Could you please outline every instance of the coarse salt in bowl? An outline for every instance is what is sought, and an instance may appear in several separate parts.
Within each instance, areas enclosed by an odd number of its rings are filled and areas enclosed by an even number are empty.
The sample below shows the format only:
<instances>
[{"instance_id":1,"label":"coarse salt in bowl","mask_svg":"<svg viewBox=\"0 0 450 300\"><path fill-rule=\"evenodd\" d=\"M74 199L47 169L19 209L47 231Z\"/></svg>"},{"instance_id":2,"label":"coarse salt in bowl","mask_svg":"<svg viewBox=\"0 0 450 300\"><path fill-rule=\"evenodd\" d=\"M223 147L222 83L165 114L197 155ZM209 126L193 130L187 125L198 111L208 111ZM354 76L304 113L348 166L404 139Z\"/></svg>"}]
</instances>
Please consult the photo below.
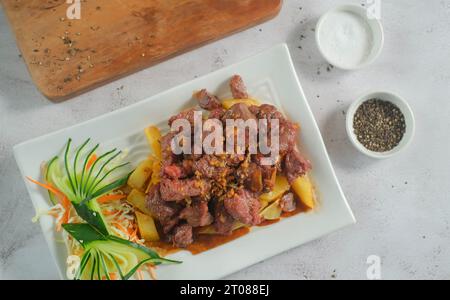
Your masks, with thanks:
<instances>
[{"instance_id":1,"label":"coarse salt in bowl","mask_svg":"<svg viewBox=\"0 0 450 300\"><path fill-rule=\"evenodd\" d=\"M372 63L380 54L384 44L384 37L382 25L380 21L374 17L369 17L368 11L363 7L356 5L342 5L330 11L321 17L316 27L316 40L319 50L325 59L332 65L345 70L353 70L362 68Z\"/></svg>"}]
</instances>

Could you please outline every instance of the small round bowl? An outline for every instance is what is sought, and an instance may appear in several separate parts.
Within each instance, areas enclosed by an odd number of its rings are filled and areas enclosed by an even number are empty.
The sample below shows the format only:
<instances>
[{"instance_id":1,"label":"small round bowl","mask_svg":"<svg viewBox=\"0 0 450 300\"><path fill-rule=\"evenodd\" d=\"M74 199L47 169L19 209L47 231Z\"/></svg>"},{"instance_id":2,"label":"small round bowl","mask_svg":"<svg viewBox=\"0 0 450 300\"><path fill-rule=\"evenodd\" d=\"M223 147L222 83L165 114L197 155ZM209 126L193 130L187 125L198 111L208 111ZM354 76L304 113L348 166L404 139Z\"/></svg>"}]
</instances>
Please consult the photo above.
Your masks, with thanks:
<instances>
[{"instance_id":1,"label":"small round bowl","mask_svg":"<svg viewBox=\"0 0 450 300\"><path fill-rule=\"evenodd\" d=\"M339 6L323 15L318 21L315 32L316 43L322 56L332 65L343 70L356 70L368 66L376 60L382 51L384 44L384 34L383 27L379 19L372 18L368 18L368 10L358 5L348 4ZM338 12L349 12L355 14L363 19L368 25L372 32L371 48L368 54L364 60L356 64L344 64L331 58L329 53L323 48L321 37L323 24L331 14Z\"/></svg>"},{"instance_id":2,"label":"small round bowl","mask_svg":"<svg viewBox=\"0 0 450 300\"><path fill-rule=\"evenodd\" d=\"M387 92L371 92L354 102L347 111L346 120L346 130L352 144L362 153L370 157L378 159L383 159L391 157L408 147L413 139L415 132L415 121L413 112L407 102L395 94ZM355 113L362 103L372 99L378 99L390 102L398 107L404 116L406 125L406 131L400 143L393 149L387 152L375 152L368 149L362 144L359 141L355 135L353 125Z\"/></svg>"}]
</instances>

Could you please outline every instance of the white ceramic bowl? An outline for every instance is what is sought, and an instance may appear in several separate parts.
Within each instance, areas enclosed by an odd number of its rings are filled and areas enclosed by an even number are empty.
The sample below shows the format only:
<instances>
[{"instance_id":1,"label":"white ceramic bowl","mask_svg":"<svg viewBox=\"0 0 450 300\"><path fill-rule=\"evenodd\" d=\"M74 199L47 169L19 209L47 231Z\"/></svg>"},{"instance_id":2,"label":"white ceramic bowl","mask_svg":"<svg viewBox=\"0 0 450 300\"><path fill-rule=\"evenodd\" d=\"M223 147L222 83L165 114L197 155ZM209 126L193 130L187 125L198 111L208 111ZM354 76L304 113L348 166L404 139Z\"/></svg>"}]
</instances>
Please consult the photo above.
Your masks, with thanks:
<instances>
[{"instance_id":1,"label":"white ceramic bowl","mask_svg":"<svg viewBox=\"0 0 450 300\"><path fill-rule=\"evenodd\" d=\"M323 15L319 20L316 27L316 42L320 52L327 61L334 66L346 70L354 70L362 68L371 64L377 59L381 52L384 45L384 36L383 27L379 19L373 18L369 18L367 9L357 5L350 4L339 6ZM366 22L370 30L372 36L367 55L359 62L349 62L345 63L338 61L331 51L324 46L324 42L325 36L323 30L324 24L334 13L338 13L340 12L349 12L362 18L362 20ZM338 47L334 47L335 50Z\"/></svg>"},{"instance_id":2,"label":"white ceramic bowl","mask_svg":"<svg viewBox=\"0 0 450 300\"><path fill-rule=\"evenodd\" d=\"M414 137L415 131L415 119L412 110L406 101L393 93L385 92L371 92L354 102L347 111L346 120L346 125L347 133L353 145L362 153L373 158L382 159L391 157L408 147ZM369 150L359 142L354 132L353 123L355 113L362 103L371 99L379 99L393 103L395 105L400 109L404 116L406 125L406 131L400 143L393 149L387 152L376 152Z\"/></svg>"}]
</instances>

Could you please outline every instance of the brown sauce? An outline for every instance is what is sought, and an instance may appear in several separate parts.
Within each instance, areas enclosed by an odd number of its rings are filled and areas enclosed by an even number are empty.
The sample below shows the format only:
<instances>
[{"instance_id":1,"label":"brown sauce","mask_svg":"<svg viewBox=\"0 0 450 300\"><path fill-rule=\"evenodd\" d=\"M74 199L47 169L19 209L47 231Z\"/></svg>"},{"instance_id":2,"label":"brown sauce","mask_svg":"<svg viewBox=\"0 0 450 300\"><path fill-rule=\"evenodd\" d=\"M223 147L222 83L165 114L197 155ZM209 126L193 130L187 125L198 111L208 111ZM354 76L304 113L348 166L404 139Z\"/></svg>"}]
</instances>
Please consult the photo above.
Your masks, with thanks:
<instances>
[{"instance_id":1,"label":"brown sauce","mask_svg":"<svg viewBox=\"0 0 450 300\"><path fill-rule=\"evenodd\" d=\"M195 234L195 242L187 247L186 249L182 249L175 247L170 243L160 241L158 242L150 242L146 245L153 248L160 253L159 254L164 256L185 250L189 251L194 255L196 255L220 246L239 238L249 233L251 229L247 227L243 227L233 231L231 235L205 234ZM258 227L262 227L269 226L278 222L285 218L293 217L293 216L310 211L310 208L304 205L301 201L297 201L297 209L291 212L284 212L279 220L266 220L259 224Z\"/></svg>"},{"instance_id":2,"label":"brown sauce","mask_svg":"<svg viewBox=\"0 0 450 300\"><path fill-rule=\"evenodd\" d=\"M174 246L170 243L160 241L158 242L148 242L147 245L148 246L155 249L159 254L164 256L170 254L185 250L189 251L194 255L207 251L222 245L239 238L249 233L251 228L243 227L233 231L231 235L205 234L198 234L195 238L195 242L190 245L185 249L181 249Z\"/></svg>"},{"instance_id":3,"label":"brown sauce","mask_svg":"<svg viewBox=\"0 0 450 300\"><path fill-rule=\"evenodd\" d=\"M247 227L243 227L233 231L231 235L219 235L215 234L211 235L201 234L203 235L198 235L196 241L192 244L188 246L187 250L191 252L194 255L196 255L209 250L217 247L239 238L249 233L251 229Z\"/></svg>"}]
</instances>

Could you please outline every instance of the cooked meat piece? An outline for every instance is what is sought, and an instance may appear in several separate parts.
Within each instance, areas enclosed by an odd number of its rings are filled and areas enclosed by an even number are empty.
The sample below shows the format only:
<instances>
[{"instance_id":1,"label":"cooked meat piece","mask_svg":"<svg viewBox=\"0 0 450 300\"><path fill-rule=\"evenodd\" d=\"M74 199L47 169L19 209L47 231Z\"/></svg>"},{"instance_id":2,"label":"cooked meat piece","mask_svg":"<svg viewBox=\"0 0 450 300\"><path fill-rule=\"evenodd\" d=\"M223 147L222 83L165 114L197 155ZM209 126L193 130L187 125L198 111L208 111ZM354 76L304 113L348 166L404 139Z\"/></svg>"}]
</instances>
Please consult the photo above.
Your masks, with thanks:
<instances>
[{"instance_id":1,"label":"cooked meat piece","mask_svg":"<svg viewBox=\"0 0 450 300\"><path fill-rule=\"evenodd\" d=\"M234 105L230 108L230 109L226 111L222 119L225 121L225 120L230 119L238 120L242 120L246 121L252 119L256 119L256 116L249 110L248 106L242 103L238 103Z\"/></svg>"},{"instance_id":2,"label":"cooked meat piece","mask_svg":"<svg viewBox=\"0 0 450 300\"><path fill-rule=\"evenodd\" d=\"M163 221L160 221L161 224L163 229L163 233L165 234L169 234L175 226L179 223L180 219L179 216L175 216L171 218Z\"/></svg>"},{"instance_id":3,"label":"cooked meat piece","mask_svg":"<svg viewBox=\"0 0 450 300\"><path fill-rule=\"evenodd\" d=\"M233 227L235 223L235 219L228 213L224 205L224 201L220 201L216 203L215 210L215 219L214 226L216 230L219 234L227 235L231 234Z\"/></svg>"},{"instance_id":4,"label":"cooked meat piece","mask_svg":"<svg viewBox=\"0 0 450 300\"><path fill-rule=\"evenodd\" d=\"M220 100L215 96L210 94L206 89L203 89L195 94L195 97L199 103L200 107L204 109L209 111L223 107L222 106Z\"/></svg>"},{"instance_id":5,"label":"cooked meat piece","mask_svg":"<svg viewBox=\"0 0 450 300\"><path fill-rule=\"evenodd\" d=\"M233 171L227 166L227 162L213 155L205 155L200 159L193 163L193 170L200 175L209 179L218 179L227 177Z\"/></svg>"},{"instance_id":6,"label":"cooked meat piece","mask_svg":"<svg viewBox=\"0 0 450 300\"><path fill-rule=\"evenodd\" d=\"M193 243L193 233L192 226L191 226L187 224L183 224L178 226L174 229L173 237L172 235L172 241L174 246L180 248L185 248L191 244Z\"/></svg>"},{"instance_id":7,"label":"cooked meat piece","mask_svg":"<svg viewBox=\"0 0 450 300\"><path fill-rule=\"evenodd\" d=\"M252 160L261 168L263 184L263 189L264 191L268 191L272 190L275 184L277 171L278 171L280 163L278 160L275 164L276 165L263 165L262 160L265 156L259 153L260 154L253 155Z\"/></svg>"},{"instance_id":8,"label":"cooked meat piece","mask_svg":"<svg viewBox=\"0 0 450 300\"><path fill-rule=\"evenodd\" d=\"M189 159L184 159L181 164L182 164L183 173L187 175L185 176L188 177L194 174L193 165L194 161Z\"/></svg>"},{"instance_id":9,"label":"cooked meat piece","mask_svg":"<svg viewBox=\"0 0 450 300\"><path fill-rule=\"evenodd\" d=\"M212 216L208 210L208 205L206 201L197 200L192 203L192 205L183 209L180 214L180 218L186 220L188 224L194 227L199 227L206 226L212 224L213 220Z\"/></svg>"},{"instance_id":10,"label":"cooked meat piece","mask_svg":"<svg viewBox=\"0 0 450 300\"><path fill-rule=\"evenodd\" d=\"M225 109L221 108L216 108L218 109L211 110L208 116L208 119L216 119L221 120L223 116L225 113Z\"/></svg>"},{"instance_id":11,"label":"cooked meat piece","mask_svg":"<svg viewBox=\"0 0 450 300\"><path fill-rule=\"evenodd\" d=\"M161 198L166 201L181 201L187 198L200 196L203 197L209 192L210 188L210 183L205 180L194 179L174 180L166 178L161 178L160 188Z\"/></svg>"},{"instance_id":12,"label":"cooked meat piece","mask_svg":"<svg viewBox=\"0 0 450 300\"><path fill-rule=\"evenodd\" d=\"M286 119L281 112L279 112L275 106L264 104L258 107L256 106L250 106L250 111L259 119L273 120L276 119L279 121L279 146L280 154L283 156L288 152L294 148L296 144L296 140L299 126L296 124ZM270 137L270 131L267 136ZM270 130L270 122L268 125ZM269 143L270 146L270 140Z\"/></svg>"},{"instance_id":13,"label":"cooked meat piece","mask_svg":"<svg viewBox=\"0 0 450 300\"><path fill-rule=\"evenodd\" d=\"M284 120L285 118L281 112L279 112L275 106L267 104L263 104L260 106L252 106L249 108L252 113L256 115L258 119L265 119L269 120L274 119Z\"/></svg>"},{"instance_id":14,"label":"cooked meat piece","mask_svg":"<svg viewBox=\"0 0 450 300\"><path fill-rule=\"evenodd\" d=\"M296 210L297 204L293 193L286 193L280 200L280 205L283 211L286 212L292 212Z\"/></svg>"},{"instance_id":15,"label":"cooked meat piece","mask_svg":"<svg viewBox=\"0 0 450 300\"><path fill-rule=\"evenodd\" d=\"M283 156L293 149L294 149L296 145L296 141L298 130L299 129L298 125L294 123L287 120L284 120L280 122L279 131L279 150L281 155Z\"/></svg>"},{"instance_id":16,"label":"cooked meat piece","mask_svg":"<svg viewBox=\"0 0 450 300\"><path fill-rule=\"evenodd\" d=\"M255 163L250 163L247 173L247 177L245 181L245 184L248 189L253 192L258 193L262 192L264 187L263 184L263 173L262 168Z\"/></svg>"},{"instance_id":17,"label":"cooked meat piece","mask_svg":"<svg viewBox=\"0 0 450 300\"><path fill-rule=\"evenodd\" d=\"M188 120L192 127L193 125L194 127L194 114L197 110L195 108L191 108L193 109L186 110L182 112L177 115L170 118L168 124L169 122L169 126L172 126L173 122L180 119L184 119Z\"/></svg>"},{"instance_id":18,"label":"cooked meat piece","mask_svg":"<svg viewBox=\"0 0 450 300\"><path fill-rule=\"evenodd\" d=\"M258 199L250 192L244 189L241 189L235 192L233 196L225 198L224 203L226 209L229 214L234 218L244 224L251 225L256 225L261 222L261 218L259 214L260 207L260 203Z\"/></svg>"},{"instance_id":19,"label":"cooked meat piece","mask_svg":"<svg viewBox=\"0 0 450 300\"><path fill-rule=\"evenodd\" d=\"M231 78L230 83L230 88L234 99L246 99L249 97L247 91L247 89L243 81L242 77L238 75L235 75Z\"/></svg>"},{"instance_id":20,"label":"cooked meat piece","mask_svg":"<svg viewBox=\"0 0 450 300\"><path fill-rule=\"evenodd\" d=\"M264 191L269 191L273 189L275 185L276 180L277 168L276 166L263 166L261 167L262 171L262 175L263 181Z\"/></svg>"},{"instance_id":21,"label":"cooked meat piece","mask_svg":"<svg viewBox=\"0 0 450 300\"><path fill-rule=\"evenodd\" d=\"M193 166L194 172L198 173L202 176L211 179L215 177L216 167L211 164L212 155L205 155L198 160L193 163Z\"/></svg>"},{"instance_id":22,"label":"cooked meat piece","mask_svg":"<svg viewBox=\"0 0 450 300\"><path fill-rule=\"evenodd\" d=\"M165 166L163 172L164 170L164 175L165 175L172 179L178 179L183 178L183 171L181 167L175 164L167 166Z\"/></svg>"},{"instance_id":23,"label":"cooked meat piece","mask_svg":"<svg viewBox=\"0 0 450 300\"><path fill-rule=\"evenodd\" d=\"M194 161L185 159L182 162L175 164L164 166L163 173L163 177L168 177L172 179L183 179L193 175L193 162Z\"/></svg>"},{"instance_id":24,"label":"cooked meat piece","mask_svg":"<svg viewBox=\"0 0 450 300\"><path fill-rule=\"evenodd\" d=\"M251 132L247 126L240 128L239 124L236 124L235 129L239 129L241 131L235 130L225 130L226 151L230 147L234 147L234 153L243 154L245 151L245 149L239 149L241 145L238 142L238 132L245 135L244 147L247 148L250 142L250 132ZM227 110L224 115L222 121L226 124L228 120L236 120L243 121L254 120L256 121L256 117L249 110L248 106L242 103L234 104L229 110ZM246 124L245 125L251 126L255 126L254 130L257 131L257 122Z\"/></svg>"},{"instance_id":25,"label":"cooked meat piece","mask_svg":"<svg viewBox=\"0 0 450 300\"><path fill-rule=\"evenodd\" d=\"M293 182L294 181L299 177L305 175L307 171L311 170L311 165L309 161L302 156L298 151L294 149L287 154L285 158L284 165L284 171L286 175L289 182Z\"/></svg>"},{"instance_id":26,"label":"cooked meat piece","mask_svg":"<svg viewBox=\"0 0 450 300\"><path fill-rule=\"evenodd\" d=\"M258 119L258 115L259 113L260 107L255 105L253 105L249 106L249 108L250 112L256 116Z\"/></svg>"},{"instance_id":27,"label":"cooked meat piece","mask_svg":"<svg viewBox=\"0 0 450 300\"><path fill-rule=\"evenodd\" d=\"M151 212L159 221L163 222L168 220L175 216L179 212L180 208L175 204L166 202L162 200L160 192L160 185L154 185L150 190L148 195L146 204L148 208Z\"/></svg>"}]
</instances>

